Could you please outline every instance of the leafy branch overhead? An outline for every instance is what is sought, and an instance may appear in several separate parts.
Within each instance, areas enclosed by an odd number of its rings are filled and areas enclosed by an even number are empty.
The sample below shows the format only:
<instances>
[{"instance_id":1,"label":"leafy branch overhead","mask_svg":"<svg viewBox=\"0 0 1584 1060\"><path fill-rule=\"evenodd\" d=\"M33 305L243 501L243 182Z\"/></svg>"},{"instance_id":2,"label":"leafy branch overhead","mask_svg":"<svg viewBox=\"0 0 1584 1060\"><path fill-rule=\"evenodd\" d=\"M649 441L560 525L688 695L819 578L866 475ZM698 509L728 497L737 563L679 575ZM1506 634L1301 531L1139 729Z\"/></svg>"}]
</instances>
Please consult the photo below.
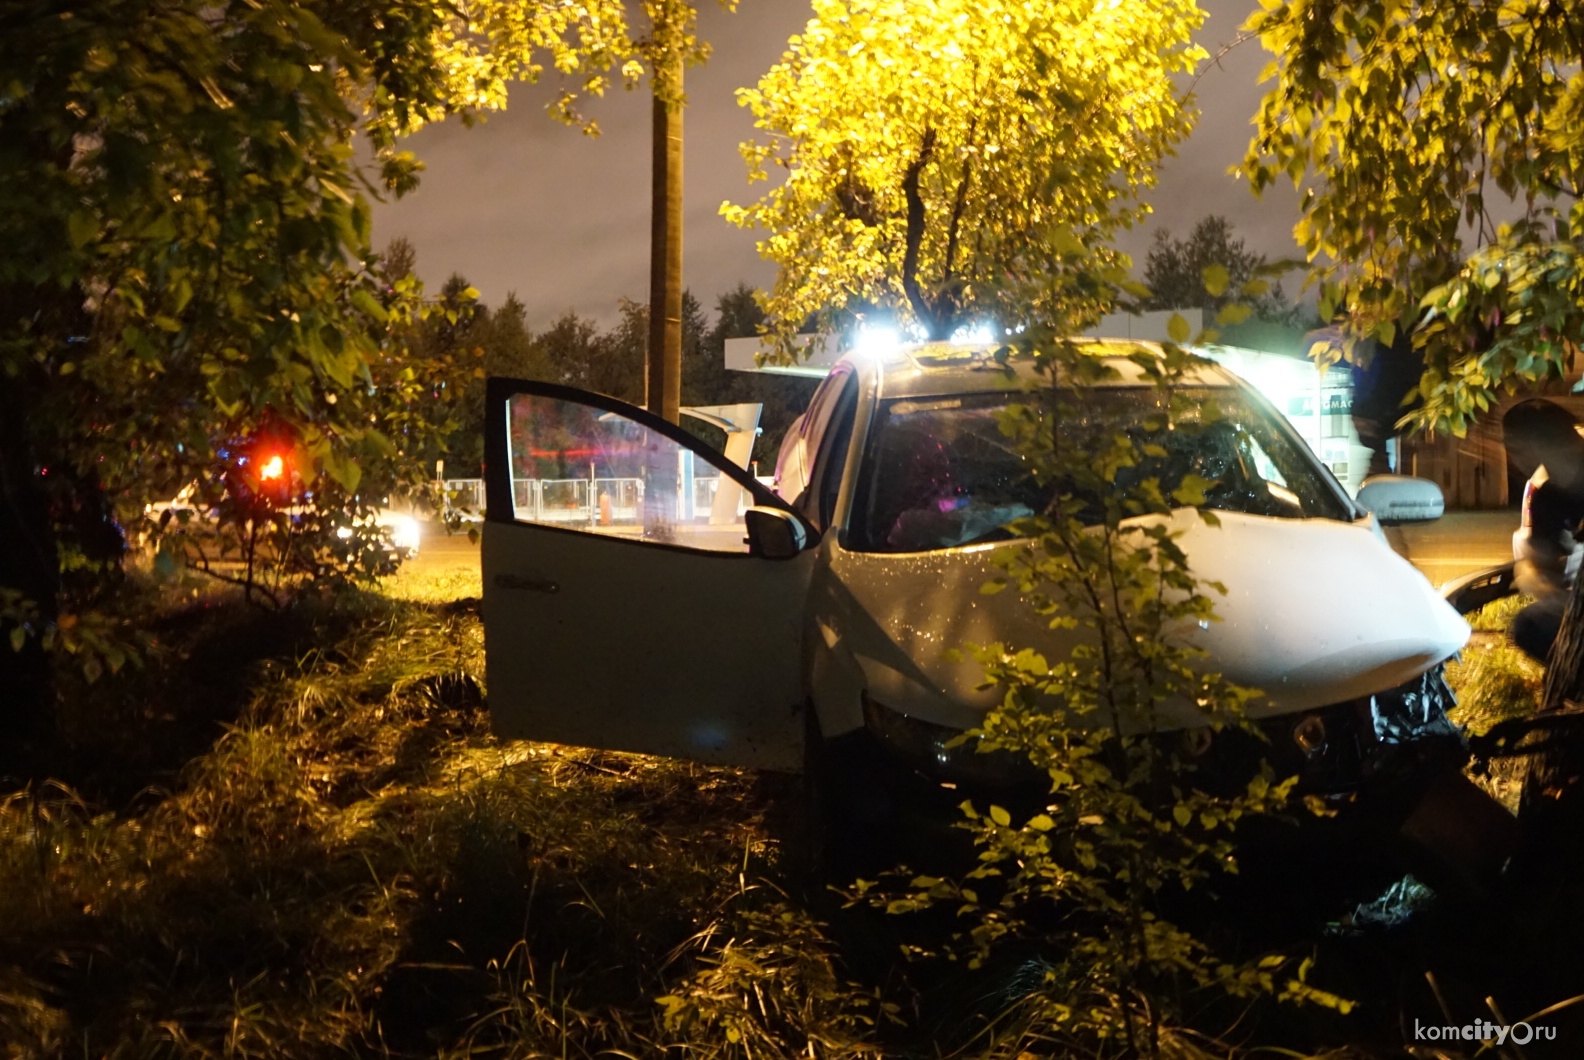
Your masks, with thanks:
<instances>
[{"instance_id":1,"label":"leafy branch overhead","mask_svg":"<svg viewBox=\"0 0 1584 1060\"><path fill-rule=\"evenodd\" d=\"M1413 423L1460 434L1503 388L1564 373L1584 321L1579 285L1584 177L1584 35L1575 6L1543 0L1439 0L1411 5L1394 0L1296 0L1270 3L1247 23L1275 58L1265 73L1271 81L1242 170L1257 192L1285 178L1301 188L1303 217L1294 231L1321 286L1321 315L1346 309L1359 335L1378 337L1385 345L1425 317L1427 324L1416 337L1428 363Z\"/></svg>"},{"instance_id":2,"label":"leafy branch overhead","mask_svg":"<svg viewBox=\"0 0 1584 1060\"><path fill-rule=\"evenodd\" d=\"M785 171L785 181L749 205L723 204L722 214L734 224L767 230L758 250L779 269L767 303L772 333L789 354L791 336L812 316L826 321L843 312L884 317L933 337L946 337L963 324L1022 321L1037 310L1080 315L1101 311L1101 297L1084 283L1084 266L1097 256L1121 274L1123 261L1108 241L1146 211L1139 195L1153 183L1157 163L1187 131L1192 118L1170 79L1203 55L1188 39L1203 13L1184 0L1149 4L1015 3L1010 0L945 0L925 6L901 0L816 0L815 16L757 88L739 93L766 139L742 145L751 179L771 179L771 168Z\"/></svg>"}]
</instances>

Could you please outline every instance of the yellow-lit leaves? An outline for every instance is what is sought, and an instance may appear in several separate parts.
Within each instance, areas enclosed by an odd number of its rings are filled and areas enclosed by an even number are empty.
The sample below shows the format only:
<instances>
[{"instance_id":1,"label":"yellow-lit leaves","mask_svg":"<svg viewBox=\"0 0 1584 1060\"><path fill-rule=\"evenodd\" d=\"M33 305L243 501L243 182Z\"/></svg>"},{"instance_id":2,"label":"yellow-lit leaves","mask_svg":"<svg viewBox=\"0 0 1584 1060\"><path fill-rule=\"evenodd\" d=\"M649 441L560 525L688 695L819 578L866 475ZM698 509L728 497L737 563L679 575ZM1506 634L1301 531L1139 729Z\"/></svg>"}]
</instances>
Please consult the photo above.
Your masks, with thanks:
<instances>
[{"instance_id":1,"label":"yellow-lit leaves","mask_svg":"<svg viewBox=\"0 0 1584 1060\"><path fill-rule=\"evenodd\" d=\"M1242 170L1258 190L1284 172L1305 181L1297 238L1322 289L1321 316L1344 310L1355 335L1390 346L1401 331L1424 323L1415 339L1430 373L1418 389L1426 404L1414 414L1414 425L1459 433L1512 381L1543 379L1563 360L1555 355L1557 334L1577 334L1583 300L1569 270L1533 283L1529 300L1509 284L1526 285L1523 254L1578 238L1565 217L1572 195L1559 195L1557 175L1584 169L1584 76L1574 41L1557 31L1552 7L1542 4L1411 4L1396 0L1263 2L1267 10L1247 23L1277 59ZM1510 228L1497 224L1486 204L1497 197L1523 204ZM1530 328L1535 298L1547 302L1545 323ZM1422 302L1432 311L1425 322L1415 310ZM1470 240L1476 252L1460 271Z\"/></svg>"},{"instance_id":2,"label":"yellow-lit leaves","mask_svg":"<svg viewBox=\"0 0 1584 1060\"><path fill-rule=\"evenodd\" d=\"M1226 292L1229 282L1229 274L1225 265L1219 264L1209 264L1203 270L1203 282L1206 293L1213 297L1219 297Z\"/></svg>"},{"instance_id":3,"label":"yellow-lit leaves","mask_svg":"<svg viewBox=\"0 0 1584 1060\"><path fill-rule=\"evenodd\" d=\"M1241 323L1248 319L1253 311L1251 306L1241 303L1233 303L1224 306L1219 309L1216 316L1216 322L1218 326L1229 326Z\"/></svg>"},{"instance_id":4,"label":"yellow-lit leaves","mask_svg":"<svg viewBox=\"0 0 1584 1060\"><path fill-rule=\"evenodd\" d=\"M1171 341L1180 345L1188 342L1191 335L1191 328L1187 320L1180 313L1173 313L1169 319L1167 327L1168 335Z\"/></svg>"},{"instance_id":5,"label":"yellow-lit leaves","mask_svg":"<svg viewBox=\"0 0 1584 1060\"><path fill-rule=\"evenodd\" d=\"M380 323L385 323L389 318L389 314L383 305L365 288L361 286L354 288L350 296L353 305L358 309Z\"/></svg>"},{"instance_id":6,"label":"yellow-lit leaves","mask_svg":"<svg viewBox=\"0 0 1584 1060\"><path fill-rule=\"evenodd\" d=\"M1214 480L1207 479L1194 473L1188 473L1183 476L1179 486L1171 492L1172 500L1181 505L1198 507L1206 502L1206 491L1215 484Z\"/></svg>"},{"instance_id":7,"label":"yellow-lit leaves","mask_svg":"<svg viewBox=\"0 0 1584 1060\"><path fill-rule=\"evenodd\" d=\"M1099 7L1065 0L1031 6L1018 0L942 0L924 5L903 0L821 0L807 29L755 89L739 95L767 140L743 146L752 177L773 159L785 162L788 180L754 204L722 207L729 221L765 231L759 251L780 270L768 303L775 340L793 354L792 334L810 317L862 303L945 338L959 320L1026 318L1033 308L1077 320L1104 310L1086 279L1117 263L1107 238L1136 217L1138 196L1153 180L1156 161L1189 125L1170 80L1198 56L1188 37L1201 12L1179 1Z\"/></svg>"}]
</instances>

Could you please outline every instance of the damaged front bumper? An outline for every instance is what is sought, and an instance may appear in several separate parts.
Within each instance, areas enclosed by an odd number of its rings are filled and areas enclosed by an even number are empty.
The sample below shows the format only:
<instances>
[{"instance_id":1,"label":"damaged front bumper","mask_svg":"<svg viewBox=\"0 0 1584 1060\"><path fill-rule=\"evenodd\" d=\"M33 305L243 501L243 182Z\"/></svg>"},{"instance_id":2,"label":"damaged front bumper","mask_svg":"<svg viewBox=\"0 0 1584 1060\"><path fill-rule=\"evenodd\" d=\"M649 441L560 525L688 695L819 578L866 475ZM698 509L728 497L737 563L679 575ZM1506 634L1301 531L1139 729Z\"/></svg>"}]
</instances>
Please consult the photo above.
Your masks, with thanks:
<instances>
[{"instance_id":1,"label":"damaged front bumper","mask_svg":"<svg viewBox=\"0 0 1584 1060\"><path fill-rule=\"evenodd\" d=\"M1241 885L1355 894L1366 898L1408 871L1437 890L1479 894L1491 886L1517 845L1514 817L1462 773L1470 754L1464 735L1446 716L1454 701L1439 666L1398 688L1317 709L1258 720L1254 731L1190 729L1161 737L1192 770L1191 784L1232 795L1267 761L1277 777L1297 776L1296 794L1319 796L1325 812L1316 817L1297 807L1285 818L1248 819L1239 827ZM901 799L914 809L935 813L966 798L1036 811L1050 800L1046 779L1023 758L1008 752L980 753L956 730L920 721L872 702L864 703L868 733L896 769L910 776L912 794Z\"/></svg>"}]
</instances>

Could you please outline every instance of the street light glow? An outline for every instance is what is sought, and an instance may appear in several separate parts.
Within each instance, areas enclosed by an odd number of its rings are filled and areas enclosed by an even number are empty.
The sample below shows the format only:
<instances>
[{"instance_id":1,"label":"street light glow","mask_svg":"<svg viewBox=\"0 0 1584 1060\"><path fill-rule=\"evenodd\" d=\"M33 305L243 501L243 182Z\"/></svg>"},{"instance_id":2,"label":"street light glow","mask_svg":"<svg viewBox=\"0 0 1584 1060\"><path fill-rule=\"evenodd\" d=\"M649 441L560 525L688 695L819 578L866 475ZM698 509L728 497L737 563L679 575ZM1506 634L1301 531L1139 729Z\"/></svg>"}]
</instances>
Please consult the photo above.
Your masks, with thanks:
<instances>
[{"instance_id":1,"label":"street light glow","mask_svg":"<svg viewBox=\"0 0 1584 1060\"><path fill-rule=\"evenodd\" d=\"M896 328L888 327L872 327L868 325L861 325L854 347L855 352L867 357L880 357L896 349L900 344L900 335Z\"/></svg>"}]
</instances>

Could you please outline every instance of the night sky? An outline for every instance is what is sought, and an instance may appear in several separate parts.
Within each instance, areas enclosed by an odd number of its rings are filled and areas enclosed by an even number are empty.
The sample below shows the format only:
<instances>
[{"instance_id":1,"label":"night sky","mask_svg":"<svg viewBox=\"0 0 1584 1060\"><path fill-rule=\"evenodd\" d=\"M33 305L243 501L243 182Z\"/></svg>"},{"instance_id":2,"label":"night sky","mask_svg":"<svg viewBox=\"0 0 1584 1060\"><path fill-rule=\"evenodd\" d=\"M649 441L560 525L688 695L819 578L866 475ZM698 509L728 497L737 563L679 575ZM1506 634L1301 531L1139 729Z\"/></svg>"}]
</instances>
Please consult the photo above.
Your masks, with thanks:
<instances>
[{"instance_id":1,"label":"night sky","mask_svg":"<svg viewBox=\"0 0 1584 1060\"><path fill-rule=\"evenodd\" d=\"M601 125L602 135L593 139L551 120L543 109L546 86L515 89L509 109L470 129L455 121L426 129L407 144L428 165L418 192L375 209L375 244L404 234L417 248L419 273L431 290L457 271L478 287L486 304L496 305L512 290L526 304L529 328L540 331L568 309L606 324L615 319L619 297L647 301L649 209L649 96L646 89L613 92L585 108ZM767 288L773 271L753 250L757 233L731 228L717 215L721 201L757 199L767 184L748 185L737 145L754 134L750 113L736 104L735 89L752 85L781 56L788 36L801 30L811 12L805 0L742 0L736 15L725 15L710 0L698 0L702 35L714 45L711 62L688 70L685 139L685 283L711 311L715 297L741 281ZM1285 187L1259 201L1225 169L1242 158L1259 94L1256 78L1270 57L1253 41L1237 47L1203 73L1196 88L1202 113L1197 133L1168 162L1152 199L1157 214L1124 245L1141 262L1154 226L1163 225L1182 236L1207 212L1225 215L1251 248L1274 258L1296 254L1291 238L1296 199ZM1253 0L1200 0L1210 15L1198 39L1214 55L1235 38Z\"/></svg>"}]
</instances>

